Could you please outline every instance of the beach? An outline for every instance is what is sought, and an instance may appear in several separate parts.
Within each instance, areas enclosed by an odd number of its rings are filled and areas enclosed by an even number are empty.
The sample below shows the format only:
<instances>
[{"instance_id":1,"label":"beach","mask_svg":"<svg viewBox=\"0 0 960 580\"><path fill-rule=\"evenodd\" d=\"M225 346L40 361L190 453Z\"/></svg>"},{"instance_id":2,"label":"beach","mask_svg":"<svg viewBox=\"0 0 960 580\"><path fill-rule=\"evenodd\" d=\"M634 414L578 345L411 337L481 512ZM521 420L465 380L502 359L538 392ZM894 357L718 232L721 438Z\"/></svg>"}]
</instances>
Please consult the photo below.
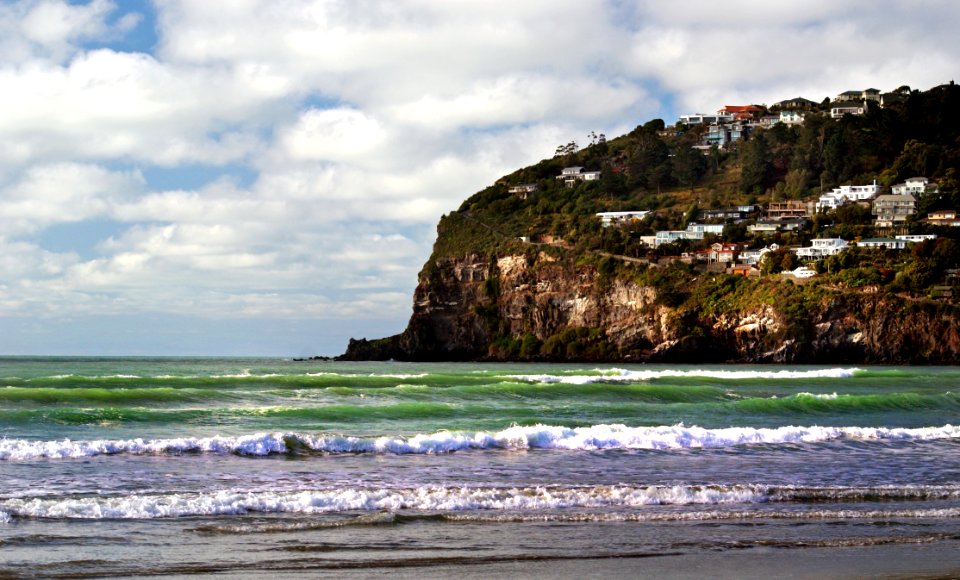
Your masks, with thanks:
<instances>
[{"instance_id":1,"label":"beach","mask_svg":"<svg viewBox=\"0 0 960 580\"><path fill-rule=\"evenodd\" d=\"M0 358L0 577L61 578L118 576L323 577L625 577L956 577L960 571L957 524L960 511L959 399L955 392L960 370L952 367L829 367L348 363L253 359L96 359Z\"/></svg>"}]
</instances>

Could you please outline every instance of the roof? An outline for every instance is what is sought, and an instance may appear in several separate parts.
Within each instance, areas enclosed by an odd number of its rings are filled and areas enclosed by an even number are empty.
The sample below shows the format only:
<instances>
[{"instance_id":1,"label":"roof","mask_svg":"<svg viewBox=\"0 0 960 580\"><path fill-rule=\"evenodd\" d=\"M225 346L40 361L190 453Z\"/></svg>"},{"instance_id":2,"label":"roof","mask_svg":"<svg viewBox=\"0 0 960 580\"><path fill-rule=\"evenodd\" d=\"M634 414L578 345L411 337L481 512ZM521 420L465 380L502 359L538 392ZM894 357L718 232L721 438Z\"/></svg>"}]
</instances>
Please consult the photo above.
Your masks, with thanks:
<instances>
[{"instance_id":1,"label":"roof","mask_svg":"<svg viewBox=\"0 0 960 580\"><path fill-rule=\"evenodd\" d=\"M908 201L914 202L917 200L910 194L884 194L876 197L874 201Z\"/></svg>"}]
</instances>

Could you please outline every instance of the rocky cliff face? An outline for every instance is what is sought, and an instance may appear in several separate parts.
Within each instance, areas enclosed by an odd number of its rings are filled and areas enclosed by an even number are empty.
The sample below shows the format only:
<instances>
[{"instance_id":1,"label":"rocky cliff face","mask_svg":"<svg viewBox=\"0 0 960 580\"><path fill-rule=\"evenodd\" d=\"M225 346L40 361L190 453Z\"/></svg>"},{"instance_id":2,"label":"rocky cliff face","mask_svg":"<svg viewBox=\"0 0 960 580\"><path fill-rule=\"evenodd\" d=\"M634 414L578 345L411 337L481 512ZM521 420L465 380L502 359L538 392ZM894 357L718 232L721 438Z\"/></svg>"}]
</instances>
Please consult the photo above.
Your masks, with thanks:
<instances>
[{"instance_id":1,"label":"rocky cliff face","mask_svg":"<svg viewBox=\"0 0 960 580\"><path fill-rule=\"evenodd\" d=\"M351 360L579 360L683 362L838 363L918 363L951 364L960 362L960 335L956 308L925 302L907 303L903 299L864 292L829 290L804 320L789 316L787 304L765 303L735 311L709 314L700 312L696 306L672 307L662 303L655 288L620 278L602 276L593 265L579 265L542 253L488 259L473 255L438 260L423 270L415 293L413 314L406 330L400 335L374 341L352 340L342 359Z\"/></svg>"}]
</instances>

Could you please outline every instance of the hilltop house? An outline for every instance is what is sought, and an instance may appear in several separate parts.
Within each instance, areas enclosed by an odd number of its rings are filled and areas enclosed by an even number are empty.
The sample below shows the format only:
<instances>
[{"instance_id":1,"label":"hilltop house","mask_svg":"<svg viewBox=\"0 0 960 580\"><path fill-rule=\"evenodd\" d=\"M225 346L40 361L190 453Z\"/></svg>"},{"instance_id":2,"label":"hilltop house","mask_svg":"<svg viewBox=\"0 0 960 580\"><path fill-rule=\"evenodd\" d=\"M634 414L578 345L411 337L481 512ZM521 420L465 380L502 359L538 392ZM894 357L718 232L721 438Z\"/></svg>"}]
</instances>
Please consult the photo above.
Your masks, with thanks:
<instances>
[{"instance_id":1,"label":"hilltop house","mask_svg":"<svg viewBox=\"0 0 960 580\"><path fill-rule=\"evenodd\" d=\"M813 246L797 248L796 253L798 257L817 260L827 256L831 256L839 253L848 247L848 242L839 238L818 238L810 241Z\"/></svg>"},{"instance_id":2,"label":"hilltop house","mask_svg":"<svg viewBox=\"0 0 960 580\"><path fill-rule=\"evenodd\" d=\"M878 227L888 227L896 225L902 225L906 220L908 216L916 213L917 206L917 202L913 195L908 194L896 195L888 195L878 195L873 203L872 213L876 216L874 224Z\"/></svg>"},{"instance_id":3,"label":"hilltop house","mask_svg":"<svg viewBox=\"0 0 960 580\"><path fill-rule=\"evenodd\" d=\"M845 114L858 115L864 115L867 111L867 105L865 101L858 102L846 101L842 101L831 104L831 118L836 119L842 118Z\"/></svg>"},{"instance_id":4,"label":"hilltop house","mask_svg":"<svg viewBox=\"0 0 960 580\"><path fill-rule=\"evenodd\" d=\"M772 108L781 109L799 109L804 110L813 109L819 106L819 103L800 97L781 101L773 105Z\"/></svg>"},{"instance_id":5,"label":"hilltop house","mask_svg":"<svg viewBox=\"0 0 960 580\"><path fill-rule=\"evenodd\" d=\"M755 105L727 105L716 112L721 115L732 115L734 120L748 120L753 119L756 114L762 112L761 108Z\"/></svg>"},{"instance_id":6,"label":"hilltop house","mask_svg":"<svg viewBox=\"0 0 960 580\"><path fill-rule=\"evenodd\" d=\"M864 201L869 200L875 197L879 190L875 179L872 185L845 185L838 188L834 188L832 192L821 195L816 205L817 212L818 211L835 209L849 202Z\"/></svg>"},{"instance_id":7,"label":"hilltop house","mask_svg":"<svg viewBox=\"0 0 960 580\"><path fill-rule=\"evenodd\" d=\"M880 101L881 91L878 89L871 88L863 90L850 90L839 94L835 100L836 101L863 101L861 102L871 101L879 103Z\"/></svg>"},{"instance_id":8,"label":"hilltop house","mask_svg":"<svg viewBox=\"0 0 960 580\"><path fill-rule=\"evenodd\" d=\"M680 116L678 122L686 125L709 124L721 124L733 121L734 119L733 115L717 114L713 115L709 115L701 113L695 113L693 114Z\"/></svg>"},{"instance_id":9,"label":"hilltop house","mask_svg":"<svg viewBox=\"0 0 960 580\"><path fill-rule=\"evenodd\" d=\"M582 167L577 166L575 167L568 167L563 169L561 174L555 177L559 180L563 180L567 187L572 187L578 181L592 181L599 180L601 176L601 171L595 171L585 172Z\"/></svg>"}]
</instances>

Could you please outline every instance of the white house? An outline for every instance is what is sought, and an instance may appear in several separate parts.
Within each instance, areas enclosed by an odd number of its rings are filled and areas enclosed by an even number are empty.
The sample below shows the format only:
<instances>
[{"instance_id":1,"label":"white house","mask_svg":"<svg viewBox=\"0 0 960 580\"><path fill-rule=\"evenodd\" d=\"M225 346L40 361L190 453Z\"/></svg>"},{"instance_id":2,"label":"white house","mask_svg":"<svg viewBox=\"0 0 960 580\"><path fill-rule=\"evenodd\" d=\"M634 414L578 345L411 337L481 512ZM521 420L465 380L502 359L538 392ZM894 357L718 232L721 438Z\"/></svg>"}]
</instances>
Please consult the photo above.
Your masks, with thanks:
<instances>
[{"instance_id":1,"label":"white house","mask_svg":"<svg viewBox=\"0 0 960 580\"><path fill-rule=\"evenodd\" d=\"M795 251L798 257L812 259L819 259L828 256L835 255L848 248L848 242L839 238L821 238L812 240L811 241L812 246L799 248Z\"/></svg>"},{"instance_id":2,"label":"white house","mask_svg":"<svg viewBox=\"0 0 960 580\"><path fill-rule=\"evenodd\" d=\"M577 166L575 167L568 167L563 169L560 175L556 176L556 179L563 180L568 187L572 187L577 180L584 181L590 181L599 180L601 176L601 171L584 172L582 167Z\"/></svg>"},{"instance_id":3,"label":"white house","mask_svg":"<svg viewBox=\"0 0 960 580\"><path fill-rule=\"evenodd\" d=\"M783 123L787 125L793 125L802 124L804 120L804 115L795 111L780 111L779 122Z\"/></svg>"},{"instance_id":4,"label":"white house","mask_svg":"<svg viewBox=\"0 0 960 580\"><path fill-rule=\"evenodd\" d=\"M879 238L868 238L856 243L858 247L871 248L881 248L901 250L906 248L908 241L886 237L881 237Z\"/></svg>"},{"instance_id":5,"label":"white house","mask_svg":"<svg viewBox=\"0 0 960 580\"><path fill-rule=\"evenodd\" d=\"M704 239L704 234L722 234L724 226L723 224L704 224L690 223L685 230L665 230L656 232L655 247L682 239L700 240Z\"/></svg>"},{"instance_id":6,"label":"white house","mask_svg":"<svg viewBox=\"0 0 960 580\"><path fill-rule=\"evenodd\" d=\"M816 210L818 211L835 209L849 202L863 201L872 199L877 195L879 188L875 180L871 185L844 185L838 188L834 188L832 192L821 195L816 205Z\"/></svg>"},{"instance_id":7,"label":"white house","mask_svg":"<svg viewBox=\"0 0 960 580\"><path fill-rule=\"evenodd\" d=\"M862 102L838 102L833 104L831 108L831 118L836 119L840 118L847 114L856 115L864 115L867 110L866 102L860 101Z\"/></svg>"},{"instance_id":8,"label":"white house","mask_svg":"<svg viewBox=\"0 0 960 580\"><path fill-rule=\"evenodd\" d=\"M932 240L937 238L937 234L914 234L912 235L896 235L894 239L900 240L904 240L911 243L918 243L923 241Z\"/></svg>"},{"instance_id":9,"label":"white house","mask_svg":"<svg viewBox=\"0 0 960 580\"><path fill-rule=\"evenodd\" d=\"M812 277L816 275L816 271L812 269L805 266L801 266L792 271L784 271L780 274L787 275L791 275L797 278L808 278Z\"/></svg>"},{"instance_id":10,"label":"white house","mask_svg":"<svg viewBox=\"0 0 960 580\"><path fill-rule=\"evenodd\" d=\"M739 257L740 262L752 265L758 264L764 255L770 252L775 251L780 247L774 243L766 247L758 249L749 249L741 251Z\"/></svg>"},{"instance_id":11,"label":"white house","mask_svg":"<svg viewBox=\"0 0 960 580\"><path fill-rule=\"evenodd\" d=\"M721 124L731 122L734 120L734 115L730 114L709 114L695 113L688 115L681 115L678 122L687 125L704 124L702 123L713 124Z\"/></svg>"},{"instance_id":12,"label":"white house","mask_svg":"<svg viewBox=\"0 0 960 580\"><path fill-rule=\"evenodd\" d=\"M619 212L600 212L595 215L599 217L602 223L603 227L609 227L610 225L629 222L633 222L641 220L651 212L648 211L623 211Z\"/></svg>"},{"instance_id":13,"label":"white house","mask_svg":"<svg viewBox=\"0 0 960 580\"><path fill-rule=\"evenodd\" d=\"M919 197L926 193L937 193L937 185L931 182L925 177L914 177L906 179L904 183L898 184L891 186L891 193L895 195L904 195L911 194Z\"/></svg>"}]
</instances>

